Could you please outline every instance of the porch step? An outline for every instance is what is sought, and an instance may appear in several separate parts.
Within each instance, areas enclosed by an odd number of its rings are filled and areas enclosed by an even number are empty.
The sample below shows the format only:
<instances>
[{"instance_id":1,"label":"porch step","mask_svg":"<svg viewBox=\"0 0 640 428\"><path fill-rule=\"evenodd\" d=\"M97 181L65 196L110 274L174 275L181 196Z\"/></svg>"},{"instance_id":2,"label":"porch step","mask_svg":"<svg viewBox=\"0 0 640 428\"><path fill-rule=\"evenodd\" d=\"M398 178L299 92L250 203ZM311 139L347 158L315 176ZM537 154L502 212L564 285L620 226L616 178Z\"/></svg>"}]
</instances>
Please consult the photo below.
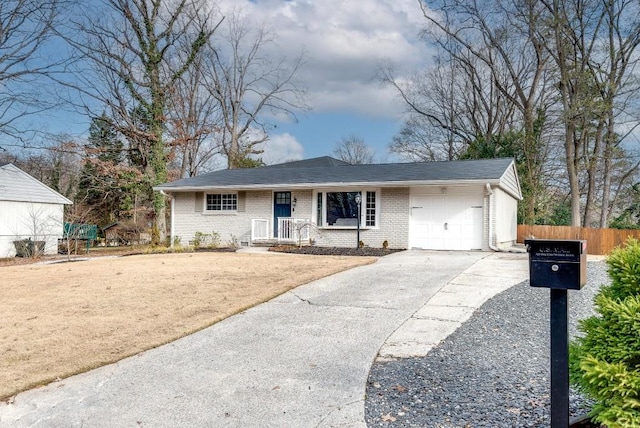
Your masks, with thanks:
<instances>
[{"instance_id":1,"label":"porch step","mask_svg":"<svg viewBox=\"0 0 640 428\"><path fill-rule=\"evenodd\" d=\"M250 246L253 247L272 247L282 245L296 245L300 244L297 241L281 240L280 241L276 240L261 240L257 241L253 241ZM307 241L303 241L301 246L307 246L312 245Z\"/></svg>"},{"instance_id":2,"label":"porch step","mask_svg":"<svg viewBox=\"0 0 640 428\"><path fill-rule=\"evenodd\" d=\"M271 247L279 245L279 243L276 239L276 241L268 240L263 240L259 241L255 241L251 243L251 247Z\"/></svg>"}]
</instances>

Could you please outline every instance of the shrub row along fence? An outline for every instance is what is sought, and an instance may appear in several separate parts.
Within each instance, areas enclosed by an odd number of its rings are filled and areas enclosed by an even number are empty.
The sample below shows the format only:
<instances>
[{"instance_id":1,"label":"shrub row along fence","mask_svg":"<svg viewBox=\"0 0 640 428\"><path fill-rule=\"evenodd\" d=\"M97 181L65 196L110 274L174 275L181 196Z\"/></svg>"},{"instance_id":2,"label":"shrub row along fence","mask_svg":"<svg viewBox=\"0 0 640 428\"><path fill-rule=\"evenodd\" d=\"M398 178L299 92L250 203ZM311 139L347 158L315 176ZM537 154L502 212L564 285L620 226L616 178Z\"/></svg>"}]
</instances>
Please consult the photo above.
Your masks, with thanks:
<instances>
[{"instance_id":1,"label":"shrub row along fence","mask_svg":"<svg viewBox=\"0 0 640 428\"><path fill-rule=\"evenodd\" d=\"M525 239L533 236L538 239L552 239L556 240L569 239L578 239L587 241L587 250L588 254L599 255L607 255L612 249L623 244L630 236L640 240L640 230L620 229L605 229L562 226L534 225L518 225L517 230L517 242L523 243Z\"/></svg>"}]
</instances>

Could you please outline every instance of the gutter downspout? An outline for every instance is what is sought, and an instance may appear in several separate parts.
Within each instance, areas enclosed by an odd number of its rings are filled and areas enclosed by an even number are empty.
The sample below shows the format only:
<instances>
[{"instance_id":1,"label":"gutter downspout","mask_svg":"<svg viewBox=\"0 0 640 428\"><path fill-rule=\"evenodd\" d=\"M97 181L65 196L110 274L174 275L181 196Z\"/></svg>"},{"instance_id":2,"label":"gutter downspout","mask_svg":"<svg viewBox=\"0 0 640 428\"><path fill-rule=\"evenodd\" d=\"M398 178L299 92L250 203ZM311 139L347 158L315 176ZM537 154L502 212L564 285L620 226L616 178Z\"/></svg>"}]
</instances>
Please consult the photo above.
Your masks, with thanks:
<instances>
[{"instance_id":1,"label":"gutter downspout","mask_svg":"<svg viewBox=\"0 0 640 428\"><path fill-rule=\"evenodd\" d=\"M170 209L171 213L170 224L170 248L174 248L174 230L175 208L175 199L172 194L171 196L170 194Z\"/></svg>"},{"instance_id":2,"label":"gutter downspout","mask_svg":"<svg viewBox=\"0 0 640 428\"><path fill-rule=\"evenodd\" d=\"M492 208L493 192L491 188L490 183L486 183L486 187L487 193L489 197L488 206L488 216L489 228L488 245L490 249L497 252L501 252L502 250L493 244L493 227Z\"/></svg>"}]
</instances>

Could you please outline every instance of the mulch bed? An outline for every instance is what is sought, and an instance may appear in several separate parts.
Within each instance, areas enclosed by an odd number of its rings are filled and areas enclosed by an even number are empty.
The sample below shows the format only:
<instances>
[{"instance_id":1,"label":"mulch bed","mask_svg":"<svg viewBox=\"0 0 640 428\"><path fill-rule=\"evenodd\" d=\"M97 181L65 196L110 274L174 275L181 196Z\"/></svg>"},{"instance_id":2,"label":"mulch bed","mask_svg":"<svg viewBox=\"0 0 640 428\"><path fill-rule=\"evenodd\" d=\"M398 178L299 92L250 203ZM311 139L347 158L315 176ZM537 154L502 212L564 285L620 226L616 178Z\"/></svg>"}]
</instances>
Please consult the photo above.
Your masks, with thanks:
<instances>
[{"instance_id":1,"label":"mulch bed","mask_svg":"<svg viewBox=\"0 0 640 428\"><path fill-rule=\"evenodd\" d=\"M221 252L236 252L237 248L231 247L212 247L214 248L202 247L204 248L200 248L193 250L196 252L216 252L220 253Z\"/></svg>"},{"instance_id":2,"label":"mulch bed","mask_svg":"<svg viewBox=\"0 0 640 428\"><path fill-rule=\"evenodd\" d=\"M359 248L324 247L308 246L299 247L297 246L276 246L270 247L269 251L297 254L320 255L351 256L359 256L382 257L396 252L403 251L402 249L388 249L367 247Z\"/></svg>"}]
</instances>

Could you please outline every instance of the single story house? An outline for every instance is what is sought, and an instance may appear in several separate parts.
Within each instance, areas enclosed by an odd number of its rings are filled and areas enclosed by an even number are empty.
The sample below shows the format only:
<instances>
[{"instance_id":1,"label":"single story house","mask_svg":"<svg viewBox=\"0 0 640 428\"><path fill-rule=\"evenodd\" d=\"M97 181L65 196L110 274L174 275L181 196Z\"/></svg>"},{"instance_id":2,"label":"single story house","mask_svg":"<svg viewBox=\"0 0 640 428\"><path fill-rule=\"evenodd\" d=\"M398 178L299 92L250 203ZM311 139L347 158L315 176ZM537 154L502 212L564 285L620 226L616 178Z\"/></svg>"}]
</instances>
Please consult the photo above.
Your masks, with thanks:
<instances>
[{"instance_id":1,"label":"single story house","mask_svg":"<svg viewBox=\"0 0 640 428\"><path fill-rule=\"evenodd\" d=\"M44 254L56 254L58 250L58 239L63 237L64 219L63 221L64 205L73 204L70 200L18 168L10 164L0 164L0 257L12 257L16 255L16 248L13 241L28 240L39 242L44 242Z\"/></svg>"},{"instance_id":2,"label":"single story house","mask_svg":"<svg viewBox=\"0 0 640 428\"><path fill-rule=\"evenodd\" d=\"M184 244L193 239L197 232L218 234L222 243L233 241L241 245L281 242L312 244L320 246L354 247L359 244L376 247L452 250L498 249L515 244L517 232L517 205L522 196L514 160L509 158L439 162L352 165L330 157L322 157L250 169L221 170L160 185L154 188L171 197L171 242L179 241Z\"/></svg>"}]
</instances>

